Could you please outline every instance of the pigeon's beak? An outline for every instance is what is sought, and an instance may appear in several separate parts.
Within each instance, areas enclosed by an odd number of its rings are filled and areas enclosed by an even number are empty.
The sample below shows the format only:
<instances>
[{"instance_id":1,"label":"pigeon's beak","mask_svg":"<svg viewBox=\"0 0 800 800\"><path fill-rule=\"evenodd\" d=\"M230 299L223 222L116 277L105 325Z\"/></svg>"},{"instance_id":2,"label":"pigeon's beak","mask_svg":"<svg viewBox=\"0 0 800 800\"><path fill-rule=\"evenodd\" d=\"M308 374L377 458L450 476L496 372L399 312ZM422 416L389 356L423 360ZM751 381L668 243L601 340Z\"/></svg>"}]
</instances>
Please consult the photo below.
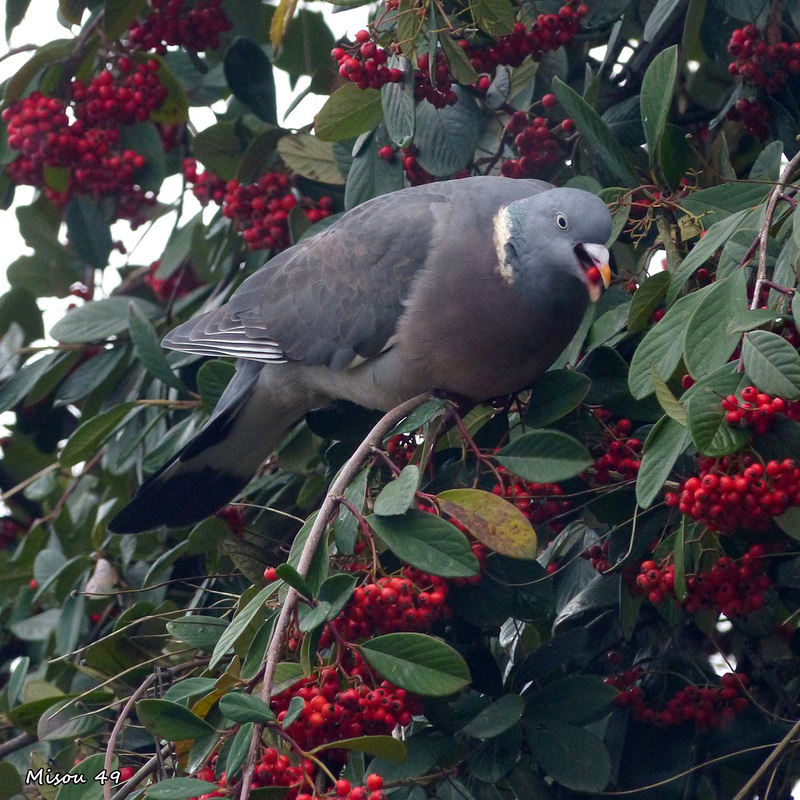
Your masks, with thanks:
<instances>
[{"instance_id":1,"label":"pigeon's beak","mask_svg":"<svg viewBox=\"0 0 800 800\"><path fill-rule=\"evenodd\" d=\"M612 275L609 263L609 252L604 246L596 244L579 244L575 249L579 260L585 272L589 294L592 302L597 302L602 294L601 283L603 288L608 288Z\"/></svg>"}]
</instances>

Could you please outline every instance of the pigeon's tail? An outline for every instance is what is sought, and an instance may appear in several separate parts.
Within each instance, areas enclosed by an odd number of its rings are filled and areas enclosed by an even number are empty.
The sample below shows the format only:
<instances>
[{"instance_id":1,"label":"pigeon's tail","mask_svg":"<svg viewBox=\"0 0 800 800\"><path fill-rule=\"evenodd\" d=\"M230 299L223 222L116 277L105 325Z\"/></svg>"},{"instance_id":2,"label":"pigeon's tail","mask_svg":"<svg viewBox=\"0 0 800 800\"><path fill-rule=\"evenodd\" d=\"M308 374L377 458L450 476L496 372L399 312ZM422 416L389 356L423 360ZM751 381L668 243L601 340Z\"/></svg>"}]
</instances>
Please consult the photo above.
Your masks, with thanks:
<instances>
[{"instance_id":1,"label":"pigeon's tail","mask_svg":"<svg viewBox=\"0 0 800 800\"><path fill-rule=\"evenodd\" d=\"M246 485L263 461L274 449L306 409L296 408L292 410L272 407L268 393L262 390L258 380L263 364L240 361L235 375L223 394L212 417L192 440L166 464L143 482L134 498L109 523L108 530L114 533L139 533L163 526L183 527L197 523L230 502Z\"/></svg>"}]
</instances>

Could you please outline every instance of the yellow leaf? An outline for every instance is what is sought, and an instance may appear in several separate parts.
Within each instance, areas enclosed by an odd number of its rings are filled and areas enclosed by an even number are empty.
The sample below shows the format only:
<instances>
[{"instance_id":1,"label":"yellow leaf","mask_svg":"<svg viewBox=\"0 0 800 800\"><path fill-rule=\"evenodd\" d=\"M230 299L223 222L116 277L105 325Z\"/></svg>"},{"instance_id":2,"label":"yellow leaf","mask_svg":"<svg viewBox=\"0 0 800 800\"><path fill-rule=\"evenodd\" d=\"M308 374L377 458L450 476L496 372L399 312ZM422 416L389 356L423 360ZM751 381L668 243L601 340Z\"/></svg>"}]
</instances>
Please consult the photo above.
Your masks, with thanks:
<instances>
[{"instance_id":1,"label":"yellow leaf","mask_svg":"<svg viewBox=\"0 0 800 800\"><path fill-rule=\"evenodd\" d=\"M288 28L290 22L294 15L297 5L298 0L281 0L272 19L270 26L270 36L273 49L277 51Z\"/></svg>"},{"instance_id":2,"label":"yellow leaf","mask_svg":"<svg viewBox=\"0 0 800 800\"><path fill-rule=\"evenodd\" d=\"M537 534L527 518L515 505L492 493L475 489L456 489L443 492L437 496L442 511L456 520L468 530L474 537L488 548L500 554L519 559L536 559L538 552Z\"/></svg>"}]
</instances>

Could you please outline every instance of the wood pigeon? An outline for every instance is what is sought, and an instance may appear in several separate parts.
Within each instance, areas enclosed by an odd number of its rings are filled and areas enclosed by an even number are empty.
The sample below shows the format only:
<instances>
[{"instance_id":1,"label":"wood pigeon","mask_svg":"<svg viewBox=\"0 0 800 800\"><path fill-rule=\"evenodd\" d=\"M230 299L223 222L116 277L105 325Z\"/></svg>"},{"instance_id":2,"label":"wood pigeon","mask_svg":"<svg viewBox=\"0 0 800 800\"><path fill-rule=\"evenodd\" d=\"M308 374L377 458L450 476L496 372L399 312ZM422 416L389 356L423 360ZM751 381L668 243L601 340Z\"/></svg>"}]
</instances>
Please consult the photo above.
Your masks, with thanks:
<instances>
[{"instance_id":1,"label":"wood pigeon","mask_svg":"<svg viewBox=\"0 0 800 800\"><path fill-rule=\"evenodd\" d=\"M522 389L546 371L576 333L589 301L596 301L611 277L605 244L612 228L607 206L592 193L538 181L482 176L413 187L374 198L348 212L322 232L278 254L243 282L227 304L180 324L162 341L165 348L208 356L237 358L236 372L208 422L184 449L143 483L133 500L110 521L109 531L127 533L194 524L231 501L298 420L310 410L340 398L374 409L387 410L420 393L436 390L482 400Z\"/></svg>"}]
</instances>

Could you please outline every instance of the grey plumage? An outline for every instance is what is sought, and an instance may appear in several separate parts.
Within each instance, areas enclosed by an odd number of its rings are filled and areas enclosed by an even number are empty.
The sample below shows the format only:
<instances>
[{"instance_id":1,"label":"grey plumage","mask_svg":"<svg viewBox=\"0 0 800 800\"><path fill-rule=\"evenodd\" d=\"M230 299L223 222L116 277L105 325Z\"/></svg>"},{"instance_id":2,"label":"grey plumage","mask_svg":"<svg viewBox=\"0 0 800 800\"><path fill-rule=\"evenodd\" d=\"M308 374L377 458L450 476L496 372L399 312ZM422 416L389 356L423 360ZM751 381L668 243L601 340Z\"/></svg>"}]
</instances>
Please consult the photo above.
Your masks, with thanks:
<instances>
[{"instance_id":1,"label":"grey plumage","mask_svg":"<svg viewBox=\"0 0 800 800\"><path fill-rule=\"evenodd\" d=\"M352 210L325 231L279 254L242 284L226 305L181 324L164 338L164 347L211 356L229 356L239 359L237 373L207 425L182 453L143 485L135 498L108 526L115 532L135 532L166 524L172 526L198 521L232 498L296 421L312 408L339 397L383 411L423 391L438 389L480 400L521 389L547 369L576 332L593 289L585 273L611 232L610 216L603 202L585 191L554 188L543 182L480 177L416 187L378 197Z\"/></svg>"}]
</instances>

